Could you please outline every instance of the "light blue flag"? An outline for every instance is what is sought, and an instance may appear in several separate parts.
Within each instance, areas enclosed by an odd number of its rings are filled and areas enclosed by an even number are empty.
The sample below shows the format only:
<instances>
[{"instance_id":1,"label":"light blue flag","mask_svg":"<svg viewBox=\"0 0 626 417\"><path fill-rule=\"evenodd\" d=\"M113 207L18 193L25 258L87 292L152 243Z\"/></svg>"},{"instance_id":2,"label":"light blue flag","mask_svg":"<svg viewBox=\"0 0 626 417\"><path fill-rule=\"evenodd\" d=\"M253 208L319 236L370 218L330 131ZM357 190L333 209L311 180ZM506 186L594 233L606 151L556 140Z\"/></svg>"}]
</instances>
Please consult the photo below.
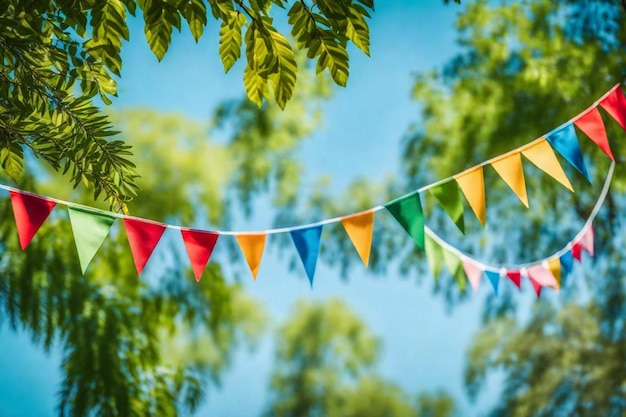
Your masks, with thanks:
<instances>
[{"instance_id":1,"label":"light blue flag","mask_svg":"<svg viewBox=\"0 0 626 417\"><path fill-rule=\"evenodd\" d=\"M560 258L560 262L563 273L561 279L561 287L564 285L567 278L571 273L573 269L574 258L571 251L568 250L567 252L563 254Z\"/></svg>"},{"instance_id":2,"label":"light blue flag","mask_svg":"<svg viewBox=\"0 0 626 417\"><path fill-rule=\"evenodd\" d=\"M551 133L547 137L548 141L555 150L559 153L590 182L591 181L586 168L574 126L572 123L568 123L567 125Z\"/></svg>"},{"instance_id":3,"label":"light blue flag","mask_svg":"<svg viewBox=\"0 0 626 417\"><path fill-rule=\"evenodd\" d=\"M303 229L297 229L290 232L292 239L300 257L311 285L312 287L316 264L320 246L322 229L322 225Z\"/></svg>"},{"instance_id":4,"label":"light blue flag","mask_svg":"<svg viewBox=\"0 0 626 417\"><path fill-rule=\"evenodd\" d=\"M485 274L491 283L493 287L496 294L498 293L498 285L500 277L500 273L488 270L487 271L486 269Z\"/></svg>"}]
</instances>

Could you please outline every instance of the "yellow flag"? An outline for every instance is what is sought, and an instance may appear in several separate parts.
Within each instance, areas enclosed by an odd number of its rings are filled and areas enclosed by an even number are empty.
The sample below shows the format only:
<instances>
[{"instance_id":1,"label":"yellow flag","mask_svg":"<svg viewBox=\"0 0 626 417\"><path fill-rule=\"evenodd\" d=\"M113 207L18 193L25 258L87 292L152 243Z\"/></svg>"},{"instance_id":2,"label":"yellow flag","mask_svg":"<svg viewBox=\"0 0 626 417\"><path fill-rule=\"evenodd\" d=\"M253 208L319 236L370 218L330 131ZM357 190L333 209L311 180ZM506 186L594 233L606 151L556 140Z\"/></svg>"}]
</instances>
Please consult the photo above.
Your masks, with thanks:
<instances>
[{"instance_id":1,"label":"yellow flag","mask_svg":"<svg viewBox=\"0 0 626 417\"><path fill-rule=\"evenodd\" d=\"M523 150L522 154L535 165L540 169L555 179L568 189L573 192L573 188L570 182L562 168L550 144L545 140L540 141L528 148Z\"/></svg>"},{"instance_id":2,"label":"yellow flag","mask_svg":"<svg viewBox=\"0 0 626 417\"><path fill-rule=\"evenodd\" d=\"M455 179L473 211L483 226L485 225L486 217L485 192L483 170L482 166L478 166L466 172L462 173L455 177Z\"/></svg>"},{"instance_id":3,"label":"yellow flag","mask_svg":"<svg viewBox=\"0 0 626 417\"><path fill-rule=\"evenodd\" d=\"M360 257L366 267L368 266L371 248L373 229L374 212L368 211L369 212L360 213L343 218L341 222L345 229Z\"/></svg>"},{"instance_id":4,"label":"yellow flag","mask_svg":"<svg viewBox=\"0 0 626 417\"><path fill-rule=\"evenodd\" d=\"M557 288L560 288L561 280L561 267L560 260L557 256L557 258L550 259L547 261L548 267L548 268L554 276L556 280L557 284Z\"/></svg>"},{"instance_id":5,"label":"yellow flag","mask_svg":"<svg viewBox=\"0 0 626 417\"><path fill-rule=\"evenodd\" d=\"M524 175L520 153L514 153L491 163L492 166L515 193L523 204L528 208L529 206L525 183Z\"/></svg>"},{"instance_id":6,"label":"yellow flag","mask_svg":"<svg viewBox=\"0 0 626 417\"><path fill-rule=\"evenodd\" d=\"M250 234L246 235L236 235L236 238L252 273L254 280L256 280L257 275L263 253L266 238L266 234Z\"/></svg>"}]
</instances>

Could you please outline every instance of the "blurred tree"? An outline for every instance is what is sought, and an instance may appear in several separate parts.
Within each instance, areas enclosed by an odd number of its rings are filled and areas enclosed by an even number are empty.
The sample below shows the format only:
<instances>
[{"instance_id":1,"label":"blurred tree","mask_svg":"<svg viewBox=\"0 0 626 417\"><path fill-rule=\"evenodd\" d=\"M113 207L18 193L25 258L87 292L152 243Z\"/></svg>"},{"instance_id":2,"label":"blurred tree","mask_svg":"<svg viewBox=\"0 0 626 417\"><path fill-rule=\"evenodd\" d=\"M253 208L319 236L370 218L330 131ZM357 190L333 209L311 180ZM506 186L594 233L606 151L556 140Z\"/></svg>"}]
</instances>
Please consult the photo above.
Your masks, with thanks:
<instances>
[{"instance_id":1,"label":"blurred tree","mask_svg":"<svg viewBox=\"0 0 626 417\"><path fill-rule=\"evenodd\" d=\"M322 303L299 302L295 307L293 315L280 331L276 356L276 366L271 382L274 397L266 415L279 417L332 416L352 417L363 416L377 417L410 416L446 417L453 415L453 400L442 392L434 396L422 395L415 402L397 386L378 377L373 372L380 349L380 341L371 334L363 322L344 304L337 299Z\"/></svg>"},{"instance_id":2,"label":"blurred tree","mask_svg":"<svg viewBox=\"0 0 626 417\"><path fill-rule=\"evenodd\" d=\"M166 233L149 263L150 273L138 280L122 227L119 220L83 278L80 272L70 226L65 210L57 208L24 253L19 248L9 200L4 199L0 225L2 261L0 265L0 319L6 320L13 329L22 328L31 334L34 342L47 349L61 347L63 354L61 373L64 379L59 394L59 416L177 416L195 410L207 391L218 384L236 349L240 344L253 345L264 328L265 319L262 308L243 294L241 286L226 279L216 256L208 266L201 282L196 284L190 272L178 232ZM138 179L143 198L131 204L132 210L143 217L192 226L196 218L209 219L212 226L223 227L229 220L224 205L231 189L242 202L276 188L276 192L291 189L298 175L283 175L281 167L295 165L292 154L297 143L310 133L314 122L308 118L317 99L327 94L325 79L312 77L294 97L291 112L283 112L274 104L259 109L245 100L226 104L213 123L195 123L178 115L160 114L150 110L126 110L110 117L140 151L137 157L139 170L157 174ZM79 191L69 191L54 173L41 173L35 178L25 174L26 185L48 195L93 205L91 197ZM226 140L207 140L219 124L228 126ZM222 237L218 248L228 248L228 237ZM248 165L248 155L254 154L256 165ZM261 137L269 147L260 150Z\"/></svg>"}]
</instances>

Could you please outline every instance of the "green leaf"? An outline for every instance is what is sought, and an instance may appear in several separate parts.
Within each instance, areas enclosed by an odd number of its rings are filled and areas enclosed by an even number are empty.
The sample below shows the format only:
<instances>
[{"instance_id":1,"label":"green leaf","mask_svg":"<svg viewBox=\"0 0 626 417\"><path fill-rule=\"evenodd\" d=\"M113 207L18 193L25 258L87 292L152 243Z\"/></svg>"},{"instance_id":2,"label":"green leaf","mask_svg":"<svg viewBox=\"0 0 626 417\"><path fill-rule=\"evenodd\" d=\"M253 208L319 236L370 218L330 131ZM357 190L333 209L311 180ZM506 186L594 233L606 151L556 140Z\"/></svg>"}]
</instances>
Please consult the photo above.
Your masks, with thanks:
<instances>
[{"instance_id":1,"label":"green leaf","mask_svg":"<svg viewBox=\"0 0 626 417\"><path fill-rule=\"evenodd\" d=\"M199 40L207 23L207 11L205 3L200 0L190 0L181 10L181 12L188 24L193 37L196 42Z\"/></svg>"},{"instance_id":2,"label":"green leaf","mask_svg":"<svg viewBox=\"0 0 626 417\"><path fill-rule=\"evenodd\" d=\"M0 161L5 172L10 176L13 181L17 181L21 175L23 170L23 149L21 145L15 142L11 142L0 150Z\"/></svg>"},{"instance_id":3,"label":"green leaf","mask_svg":"<svg viewBox=\"0 0 626 417\"><path fill-rule=\"evenodd\" d=\"M234 11L232 11L228 20L223 21L220 31L219 52L225 71L228 72L239 58L241 54L242 40L242 28L246 21L245 16L241 13Z\"/></svg>"},{"instance_id":4,"label":"green leaf","mask_svg":"<svg viewBox=\"0 0 626 417\"><path fill-rule=\"evenodd\" d=\"M369 28L363 16L355 8L349 7L347 16L346 17L347 27L346 34L351 41L364 53L369 56L370 55L369 46L370 48Z\"/></svg>"},{"instance_id":5,"label":"green leaf","mask_svg":"<svg viewBox=\"0 0 626 417\"><path fill-rule=\"evenodd\" d=\"M275 98L278 105L283 109L292 96L295 86L297 75L297 65L293 51L291 46L281 34L270 26L269 31L273 46L274 53L277 58L277 69L270 77L274 91Z\"/></svg>"},{"instance_id":6,"label":"green leaf","mask_svg":"<svg viewBox=\"0 0 626 417\"><path fill-rule=\"evenodd\" d=\"M166 2L158 1L150 2L150 7L144 11L145 28L144 29L147 41L151 49L159 61L163 58L168 49L171 42L171 38L173 27L177 27L180 31L180 16L178 12L173 6Z\"/></svg>"}]
</instances>

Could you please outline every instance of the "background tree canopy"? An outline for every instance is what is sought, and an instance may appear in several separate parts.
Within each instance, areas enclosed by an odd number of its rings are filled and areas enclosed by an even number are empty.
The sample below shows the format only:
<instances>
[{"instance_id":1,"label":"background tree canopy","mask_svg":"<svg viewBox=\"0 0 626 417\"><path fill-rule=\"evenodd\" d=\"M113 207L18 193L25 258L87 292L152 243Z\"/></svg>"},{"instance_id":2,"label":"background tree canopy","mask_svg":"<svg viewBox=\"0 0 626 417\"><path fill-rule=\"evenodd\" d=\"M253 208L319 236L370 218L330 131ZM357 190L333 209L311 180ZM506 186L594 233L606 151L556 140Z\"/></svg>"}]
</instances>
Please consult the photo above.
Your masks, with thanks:
<instances>
[{"instance_id":1,"label":"background tree canopy","mask_svg":"<svg viewBox=\"0 0 626 417\"><path fill-rule=\"evenodd\" d=\"M320 185L308 186L301 157L305 139L317 129L333 84L347 84L349 43L369 55L369 16L374 8L371 2L226 1L192 2L9 2L0 9L0 159L6 173L25 188L94 206L93 196L106 195L111 206L151 219L207 227L229 228L256 214L261 196L277 225L289 225L370 207L528 142L578 113L624 76L624 8L618 0L493 2L466 1L455 23L458 42L455 55L440 68L415 74L412 96L419 107L419 116L402 137L401 174L388 180L359 179L339 195ZM264 306L250 297L233 264L241 263L235 243L225 238L199 286L195 285L176 235L166 235L146 275L137 280L122 230L115 228L86 277L81 276L65 214L57 210L24 253L19 251L9 201L1 201L0 319L15 330L24 329L39 348L62 351L59 415L185 415L196 411L204 398L210 403L238 356L238 346L264 347L271 324ZM626 289L622 248L623 169L619 167L605 207L596 221L597 258L568 278L559 295L544 296L530 306L525 298L502 283L500 295L484 297L482 324L467 351L463 382L471 400L491 391L490 381L497 380L495 399L484 413L491 416L532 415L622 416L626 410L626 320ZM386 344L342 301L297 303L277 329L272 372L265 415L396 415L445 416L466 414L456 399L432 386L427 394L397 383L380 371ZM206 122L144 109L103 112L98 106L116 96L116 76L121 74L121 47L131 34L130 15L141 15L148 46L161 60L184 20L196 41L212 16L220 23L218 51L227 72L245 50L243 74L247 98L222 102ZM590 186L572 170L567 171L578 193L571 196L536 170L525 171L533 210L523 210L493 172L488 172L488 229L470 221L467 234L461 237L430 200L425 200L431 226L459 247L491 263L533 260L558 247L578 230L594 203L609 162L592 146L582 145L594 181ZM387 217L379 219L375 233L371 268L379 275L399 274L430 283L423 256ZM351 281L358 272L351 243L339 229L327 229L321 258ZM471 301L445 273L434 284L435 292L454 314ZM614 154L622 160L624 132L605 116ZM71 191L64 187L63 172L86 187ZM34 157L47 161L48 168L30 167ZM386 309L395 300L383 300L371 308ZM412 320L403 315L403 331L410 332ZM141 199L128 200L141 188Z\"/></svg>"}]
</instances>

